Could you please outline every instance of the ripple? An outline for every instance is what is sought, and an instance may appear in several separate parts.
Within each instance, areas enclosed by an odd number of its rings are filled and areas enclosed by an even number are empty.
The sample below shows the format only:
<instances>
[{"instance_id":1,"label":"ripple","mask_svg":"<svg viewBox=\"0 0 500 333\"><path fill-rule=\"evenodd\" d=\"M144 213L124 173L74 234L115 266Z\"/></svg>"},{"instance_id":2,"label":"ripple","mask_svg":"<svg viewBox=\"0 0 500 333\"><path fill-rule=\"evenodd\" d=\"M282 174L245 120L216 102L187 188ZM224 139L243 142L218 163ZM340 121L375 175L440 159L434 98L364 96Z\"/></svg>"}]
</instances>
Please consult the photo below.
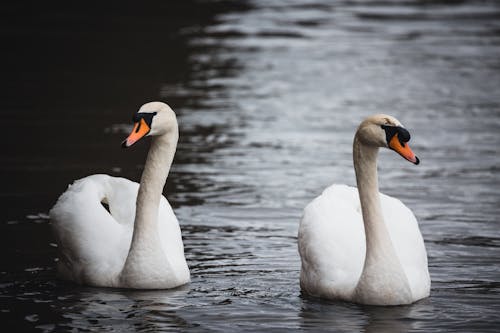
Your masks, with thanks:
<instances>
[{"instance_id":1,"label":"ripple","mask_svg":"<svg viewBox=\"0 0 500 333\"><path fill-rule=\"evenodd\" d=\"M121 15L106 17L106 24L119 30L132 24L130 16L148 26L118 39L116 44L99 30L74 35L88 62L71 72L72 80L83 85L59 90L61 100L100 83L95 78L116 84L102 89L106 95L92 107L83 106L91 93L61 112L38 112L26 123L23 112L6 105L7 134L17 139L3 148L4 169L15 182L5 182L2 198L8 208L1 232L5 263L0 274L0 292L4 305L0 311L16 321L16 330L69 331L184 331L188 332L279 331L480 332L498 331L500 234L499 230L500 102L494 93L500 85L500 62L499 5L493 1L338 1L288 1L276 4L257 0L244 5L231 2L210 3L211 17L205 17L202 3L197 3L197 15L180 15L170 20L159 11L148 13L116 7ZM109 171L138 180L147 144L126 153L113 149L132 128L124 122L122 105L130 105L145 97L166 99L177 112L181 136L165 193L179 217L192 283L171 291L139 291L82 287L57 279L54 264L56 249L46 211L69 182L88 173ZM352 136L361 119L370 113L394 113L412 131L412 146L423 162L416 168L391 152L382 151L379 160L380 183L382 191L402 199L416 214L426 243L432 280L431 297L406 307L371 307L318 299L301 294L299 285L300 261L297 251L297 229L303 207L331 183L356 184L352 167ZM85 10L73 18L61 8L56 12L77 24L88 21ZM93 49L110 68L111 72L91 61ZM36 151L26 149L32 145L31 137L12 132L11 128L38 137ZM28 71L25 92L37 76L38 70ZM50 29L36 34L61 41ZM155 40L155 52L138 52ZM63 66L66 78L69 64L51 64L51 71ZM58 126L57 135L46 131L50 124ZM99 20L99 11L90 13L94 22ZM125 90L121 82L128 82L133 89ZM119 105L102 107L108 100ZM185 8L172 6L169 13Z\"/></svg>"}]
</instances>

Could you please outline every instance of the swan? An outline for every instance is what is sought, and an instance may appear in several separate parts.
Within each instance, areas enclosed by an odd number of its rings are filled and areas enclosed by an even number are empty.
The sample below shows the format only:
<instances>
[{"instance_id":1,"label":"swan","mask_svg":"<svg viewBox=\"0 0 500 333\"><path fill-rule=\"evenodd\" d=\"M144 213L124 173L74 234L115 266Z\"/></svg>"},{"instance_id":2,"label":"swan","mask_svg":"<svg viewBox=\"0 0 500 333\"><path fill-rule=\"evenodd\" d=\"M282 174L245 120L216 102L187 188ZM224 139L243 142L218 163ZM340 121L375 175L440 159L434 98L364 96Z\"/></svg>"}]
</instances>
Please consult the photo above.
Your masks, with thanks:
<instances>
[{"instance_id":1,"label":"swan","mask_svg":"<svg viewBox=\"0 0 500 333\"><path fill-rule=\"evenodd\" d=\"M419 160L409 147L410 134L397 119L391 116L380 114L366 118L359 126L355 135L353 145L353 158L357 184L358 188L335 184L325 189L323 193L306 206L299 226L298 237L298 248L301 260L300 286L305 293L317 297L342 300L361 304L380 305L392 305L409 304L430 295L430 279L428 270L426 249L414 213L397 199L378 192L377 159L379 147L390 148L412 163L419 164Z\"/></svg>"},{"instance_id":2,"label":"swan","mask_svg":"<svg viewBox=\"0 0 500 333\"><path fill-rule=\"evenodd\" d=\"M59 258L57 269L61 278L89 286L146 289L170 289L187 283L191 280L185 257L179 224L170 205L162 193L175 152L178 139L178 126L175 114L169 106L161 102L151 102L143 105L133 117L134 125L132 132L122 144L125 149L146 136L153 136L141 180L140 185L127 179L101 174L92 175L76 181L61 195L50 212L51 222L58 246ZM108 211L103 204L109 207Z\"/></svg>"}]
</instances>

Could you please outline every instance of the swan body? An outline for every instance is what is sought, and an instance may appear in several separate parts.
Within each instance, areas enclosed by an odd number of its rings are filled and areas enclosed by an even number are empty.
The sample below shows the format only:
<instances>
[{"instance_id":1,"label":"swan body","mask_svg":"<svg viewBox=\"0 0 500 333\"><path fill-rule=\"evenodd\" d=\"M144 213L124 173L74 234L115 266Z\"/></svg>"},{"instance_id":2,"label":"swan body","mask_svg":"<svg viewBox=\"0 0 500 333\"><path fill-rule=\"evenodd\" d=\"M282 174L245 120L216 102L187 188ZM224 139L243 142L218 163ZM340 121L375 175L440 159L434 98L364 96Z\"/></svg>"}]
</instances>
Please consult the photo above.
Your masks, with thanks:
<instances>
[{"instance_id":1,"label":"swan body","mask_svg":"<svg viewBox=\"0 0 500 333\"><path fill-rule=\"evenodd\" d=\"M144 105L135 116L136 122L134 129L124 145L129 146L148 134L154 136L148 156L140 184L122 178L105 175L92 175L76 181L60 197L50 212L51 222L57 241L60 258L57 264L58 272L62 278L81 284L94 286L145 289L164 289L173 288L189 282L190 276L184 253L180 227L172 209L162 192L173 157L178 137L177 124L173 111L164 103L154 102ZM109 211L102 205L107 203Z\"/></svg>"},{"instance_id":2,"label":"swan body","mask_svg":"<svg viewBox=\"0 0 500 333\"><path fill-rule=\"evenodd\" d=\"M406 142L400 138L408 133L395 118L384 115L376 115L365 120L358 129L353 145L354 159L358 188L341 185L332 185L306 206L299 228L298 245L302 263L300 281L302 290L311 295L324 298L342 300L365 304L382 305L409 304L430 295L430 283L425 246L414 214L398 199L379 193L378 186L376 160L379 147L388 147L397 151L404 157L418 165L418 160L408 147L409 133ZM399 142L393 142L394 135L397 139L399 130ZM389 126L385 131L381 126Z\"/></svg>"}]
</instances>

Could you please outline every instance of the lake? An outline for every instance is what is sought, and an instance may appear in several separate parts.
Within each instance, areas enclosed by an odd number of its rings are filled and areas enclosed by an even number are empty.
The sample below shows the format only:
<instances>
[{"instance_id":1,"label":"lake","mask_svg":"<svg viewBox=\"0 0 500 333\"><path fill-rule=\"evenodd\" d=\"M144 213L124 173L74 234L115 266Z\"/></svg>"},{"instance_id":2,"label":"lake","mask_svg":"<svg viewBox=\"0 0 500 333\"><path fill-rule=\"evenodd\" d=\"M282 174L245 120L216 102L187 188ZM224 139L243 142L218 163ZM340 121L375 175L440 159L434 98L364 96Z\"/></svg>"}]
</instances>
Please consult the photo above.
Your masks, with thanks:
<instances>
[{"instance_id":1,"label":"lake","mask_svg":"<svg viewBox=\"0 0 500 333\"><path fill-rule=\"evenodd\" d=\"M1 323L12 331L181 332L291 332L295 331L372 332L498 332L500 317L500 4L494 1L235 1L212 2L196 1L163 2L158 0L138 8L124 4L37 4L26 8L20 2L4 5L0 28L7 47L3 52L2 114L4 139L1 152L2 191L0 298ZM387 113L399 118L412 134L412 148L422 163L416 167L386 149L379 156L380 191L400 199L416 214L426 245L432 282L431 297L409 306L377 307L314 299L301 293L299 285L300 262L296 238L303 207L332 183L356 184L352 163L352 139L362 118L375 113ZM180 222L192 283L176 290L137 291L82 287L58 280L53 266L57 255L47 211L72 181L93 173L106 173L139 181L149 143L148 139L125 151L119 147L131 127L131 116L144 102L164 100L177 112L181 137L165 192Z\"/></svg>"}]
</instances>

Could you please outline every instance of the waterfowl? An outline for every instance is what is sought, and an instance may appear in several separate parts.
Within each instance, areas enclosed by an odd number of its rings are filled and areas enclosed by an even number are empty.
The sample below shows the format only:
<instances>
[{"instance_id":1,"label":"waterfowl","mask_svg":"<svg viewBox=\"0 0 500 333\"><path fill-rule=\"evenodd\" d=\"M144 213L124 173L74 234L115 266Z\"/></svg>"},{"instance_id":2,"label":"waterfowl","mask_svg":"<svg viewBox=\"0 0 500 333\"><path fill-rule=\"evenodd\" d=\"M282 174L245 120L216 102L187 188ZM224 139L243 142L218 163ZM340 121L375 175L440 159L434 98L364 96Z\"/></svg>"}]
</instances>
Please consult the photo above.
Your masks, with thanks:
<instances>
[{"instance_id":1,"label":"waterfowl","mask_svg":"<svg viewBox=\"0 0 500 333\"><path fill-rule=\"evenodd\" d=\"M300 286L305 293L322 298L343 300L362 304L383 305L409 304L429 296L430 292L430 279L428 270L426 248L415 217L411 210L397 199L378 192L377 159L379 148L390 148L412 163L419 164L419 160L409 147L410 134L396 118L382 114L369 117L360 124L354 137L353 150L353 158L357 184L357 188L341 185L333 185L327 188L304 209L298 232L298 247L301 258Z\"/></svg>"},{"instance_id":2,"label":"waterfowl","mask_svg":"<svg viewBox=\"0 0 500 333\"><path fill-rule=\"evenodd\" d=\"M122 145L128 148L145 136L153 136L141 179L140 184L126 179L102 174L92 175L76 181L62 194L50 212L51 223L58 244L59 258L56 269L62 278L81 284L93 286L144 289L166 289L176 287L190 282L190 274L185 258L179 223L169 203L162 193L174 156L178 139L178 126L175 114L169 106L160 102L151 102L143 105L133 117L134 128Z\"/></svg>"}]
</instances>

